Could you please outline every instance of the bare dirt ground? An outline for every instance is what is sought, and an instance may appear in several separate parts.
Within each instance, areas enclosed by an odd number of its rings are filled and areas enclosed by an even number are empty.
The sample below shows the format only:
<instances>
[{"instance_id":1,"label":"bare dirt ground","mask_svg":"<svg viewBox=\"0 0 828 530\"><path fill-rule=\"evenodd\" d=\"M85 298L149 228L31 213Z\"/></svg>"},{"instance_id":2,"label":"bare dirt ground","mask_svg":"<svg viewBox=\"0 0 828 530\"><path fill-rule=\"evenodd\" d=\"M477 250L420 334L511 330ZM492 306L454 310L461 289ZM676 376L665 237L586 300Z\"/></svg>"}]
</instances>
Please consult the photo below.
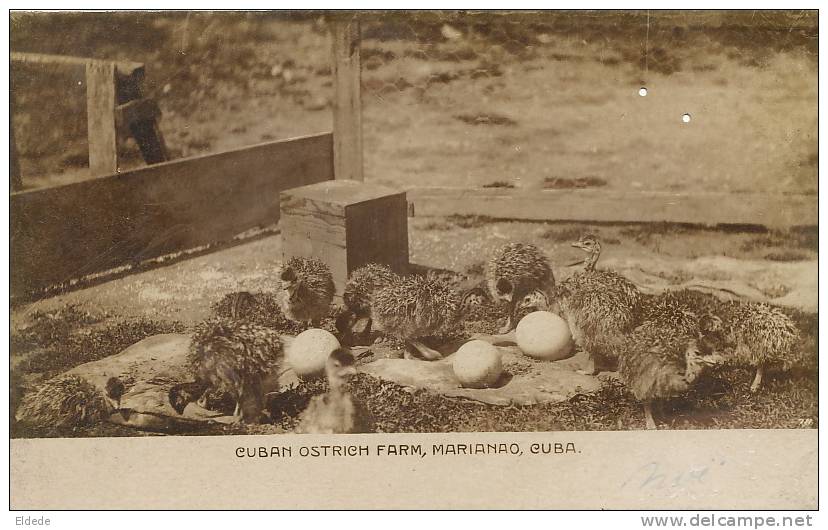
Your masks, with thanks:
<instances>
[{"instance_id":1,"label":"bare dirt ground","mask_svg":"<svg viewBox=\"0 0 828 530\"><path fill-rule=\"evenodd\" d=\"M363 87L366 177L370 181L401 187L416 185L478 186L500 182L520 187L577 185L666 190L816 192L817 132L816 15L798 11L779 16L765 13L558 13L465 16L449 13L366 13L363 24ZM303 13L222 13L114 13L12 15L11 50L141 61L147 64L147 94L157 99L164 113L161 128L175 157L245 146L265 140L331 130L330 44L325 16ZM26 187L37 187L84 178L86 159L84 88L81 80L54 69L17 67L14 72L13 117ZM141 163L131 140L123 145L126 167ZM686 125L680 119L685 112L693 119ZM643 85L649 90L645 98L637 94Z\"/></svg>"}]
</instances>

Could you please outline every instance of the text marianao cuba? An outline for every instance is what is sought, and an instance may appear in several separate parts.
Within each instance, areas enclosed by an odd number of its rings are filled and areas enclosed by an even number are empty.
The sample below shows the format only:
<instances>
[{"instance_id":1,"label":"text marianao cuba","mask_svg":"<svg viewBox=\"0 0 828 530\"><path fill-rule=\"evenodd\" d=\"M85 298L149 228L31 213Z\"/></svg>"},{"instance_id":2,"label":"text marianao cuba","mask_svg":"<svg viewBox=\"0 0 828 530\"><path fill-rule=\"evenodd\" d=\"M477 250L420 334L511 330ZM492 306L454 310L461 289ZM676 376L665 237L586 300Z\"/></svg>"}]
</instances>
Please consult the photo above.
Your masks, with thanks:
<instances>
[{"instance_id":1,"label":"text marianao cuba","mask_svg":"<svg viewBox=\"0 0 828 530\"><path fill-rule=\"evenodd\" d=\"M374 446L368 445L334 445L286 446L269 446L237 447L234 454L239 458L259 458L322 457L403 456L423 457L428 456L483 455L506 455L521 456L525 453L522 445L517 443L481 443L461 444L431 444L430 451L423 444L382 444ZM579 453L574 443L549 442L527 444L528 453L534 455L565 454Z\"/></svg>"}]
</instances>

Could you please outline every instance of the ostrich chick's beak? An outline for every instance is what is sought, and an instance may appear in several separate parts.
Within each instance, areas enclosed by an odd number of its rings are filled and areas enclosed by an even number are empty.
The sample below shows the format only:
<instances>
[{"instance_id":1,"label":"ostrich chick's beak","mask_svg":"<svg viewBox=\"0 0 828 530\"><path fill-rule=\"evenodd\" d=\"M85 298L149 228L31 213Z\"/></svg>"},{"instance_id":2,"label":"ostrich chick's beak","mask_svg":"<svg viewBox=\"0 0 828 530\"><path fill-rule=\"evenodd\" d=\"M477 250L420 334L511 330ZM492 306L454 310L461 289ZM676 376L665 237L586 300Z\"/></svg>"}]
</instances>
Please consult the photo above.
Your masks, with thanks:
<instances>
[{"instance_id":1,"label":"ostrich chick's beak","mask_svg":"<svg viewBox=\"0 0 828 530\"><path fill-rule=\"evenodd\" d=\"M347 378L355 375L358 373L356 367L354 366L347 366L349 367L344 367L340 373L340 377Z\"/></svg>"},{"instance_id":2,"label":"ostrich chick's beak","mask_svg":"<svg viewBox=\"0 0 828 530\"><path fill-rule=\"evenodd\" d=\"M708 355L700 357L701 362L707 366L715 366L722 363L724 359L721 355L717 354L711 354L713 355Z\"/></svg>"}]
</instances>

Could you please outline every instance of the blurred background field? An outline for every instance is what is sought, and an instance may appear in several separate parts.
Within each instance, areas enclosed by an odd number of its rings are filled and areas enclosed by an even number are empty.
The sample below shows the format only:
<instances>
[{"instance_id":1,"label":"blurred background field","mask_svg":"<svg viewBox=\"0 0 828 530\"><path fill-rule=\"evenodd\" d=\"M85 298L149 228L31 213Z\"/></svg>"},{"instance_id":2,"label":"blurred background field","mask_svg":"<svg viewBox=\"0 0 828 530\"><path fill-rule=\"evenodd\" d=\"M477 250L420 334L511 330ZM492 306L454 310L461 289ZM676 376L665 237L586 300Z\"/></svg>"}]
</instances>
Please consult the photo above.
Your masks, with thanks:
<instances>
[{"instance_id":1,"label":"blurred background field","mask_svg":"<svg viewBox=\"0 0 828 530\"><path fill-rule=\"evenodd\" d=\"M817 193L817 20L815 12L641 12L547 12L541 13L363 12L363 88L366 180L402 188L414 185L550 188L591 187L652 190ZM147 68L146 91L163 108L161 127L173 157L179 158L332 129L329 17L319 12L268 12L16 13L11 16L11 50L144 62ZM83 82L56 67L13 65L12 117L26 189L87 179L86 113ZM137 147L130 139L121 146L125 168L142 164Z\"/></svg>"}]
</instances>

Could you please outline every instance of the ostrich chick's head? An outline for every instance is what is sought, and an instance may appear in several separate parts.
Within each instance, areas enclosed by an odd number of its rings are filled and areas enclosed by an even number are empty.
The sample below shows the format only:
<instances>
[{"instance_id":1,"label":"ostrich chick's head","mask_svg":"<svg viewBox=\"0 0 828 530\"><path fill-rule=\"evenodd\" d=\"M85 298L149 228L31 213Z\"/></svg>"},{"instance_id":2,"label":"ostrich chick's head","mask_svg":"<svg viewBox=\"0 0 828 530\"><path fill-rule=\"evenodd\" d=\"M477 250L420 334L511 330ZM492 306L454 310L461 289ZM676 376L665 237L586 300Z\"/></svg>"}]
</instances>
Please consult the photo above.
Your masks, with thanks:
<instances>
[{"instance_id":1,"label":"ostrich chick's head","mask_svg":"<svg viewBox=\"0 0 828 530\"><path fill-rule=\"evenodd\" d=\"M509 279L501 278L496 281L495 286L496 293L499 299L510 303L514 300L515 294L515 287L513 283Z\"/></svg>"},{"instance_id":2,"label":"ostrich chick's head","mask_svg":"<svg viewBox=\"0 0 828 530\"><path fill-rule=\"evenodd\" d=\"M118 377L110 377L107 381L105 388L106 396L116 404L116 408L120 408L120 401L126 389L124 384Z\"/></svg>"},{"instance_id":3,"label":"ostrich chick's head","mask_svg":"<svg viewBox=\"0 0 828 530\"><path fill-rule=\"evenodd\" d=\"M201 382L194 382L190 383L184 383L173 386L168 393L168 398L172 407L179 415L183 414L185 409L188 404L199 399L207 389L208 384Z\"/></svg>"},{"instance_id":4,"label":"ostrich chick's head","mask_svg":"<svg viewBox=\"0 0 828 530\"><path fill-rule=\"evenodd\" d=\"M476 288L469 289L463 292L460 305L460 308L463 314L467 314L474 310L474 308L484 305L488 300L488 298L486 290L480 287L474 287Z\"/></svg>"},{"instance_id":5,"label":"ostrich chick's head","mask_svg":"<svg viewBox=\"0 0 828 530\"><path fill-rule=\"evenodd\" d=\"M302 281L293 268L289 266L285 266L281 272L280 277L283 289L288 293L290 302L295 302L299 299Z\"/></svg>"},{"instance_id":6,"label":"ostrich chick's head","mask_svg":"<svg viewBox=\"0 0 828 530\"><path fill-rule=\"evenodd\" d=\"M588 254L588 256L585 261L585 268L589 270L593 269L601 253L601 245L596 236L589 234L585 234L579 238L579 240L571 244L573 247L581 249Z\"/></svg>"},{"instance_id":7,"label":"ostrich chick's head","mask_svg":"<svg viewBox=\"0 0 828 530\"><path fill-rule=\"evenodd\" d=\"M340 388L345 381L351 376L357 374L353 355L342 348L338 348L331 353L326 362L325 371L328 382L331 389L335 389Z\"/></svg>"},{"instance_id":8,"label":"ostrich chick's head","mask_svg":"<svg viewBox=\"0 0 828 530\"><path fill-rule=\"evenodd\" d=\"M702 352L706 354L712 364L717 364L721 361L717 353L724 347L725 337L725 328L721 318L710 313L706 313L701 316L699 320L699 334L700 344Z\"/></svg>"},{"instance_id":9,"label":"ostrich chick's head","mask_svg":"<svg viewBox=\"0 0 828 530\"><path fill-rule=\"evenodd\" d=\"M711 314L705 314L699 320L699 337L690 341L686 354L686 367L685 378L688 382L692 382L699 377L706 368L720 364L724 358L716 352L721 343L721 337L723 333L723 324L720 318Z\"/></svg>"}]
</instances>

